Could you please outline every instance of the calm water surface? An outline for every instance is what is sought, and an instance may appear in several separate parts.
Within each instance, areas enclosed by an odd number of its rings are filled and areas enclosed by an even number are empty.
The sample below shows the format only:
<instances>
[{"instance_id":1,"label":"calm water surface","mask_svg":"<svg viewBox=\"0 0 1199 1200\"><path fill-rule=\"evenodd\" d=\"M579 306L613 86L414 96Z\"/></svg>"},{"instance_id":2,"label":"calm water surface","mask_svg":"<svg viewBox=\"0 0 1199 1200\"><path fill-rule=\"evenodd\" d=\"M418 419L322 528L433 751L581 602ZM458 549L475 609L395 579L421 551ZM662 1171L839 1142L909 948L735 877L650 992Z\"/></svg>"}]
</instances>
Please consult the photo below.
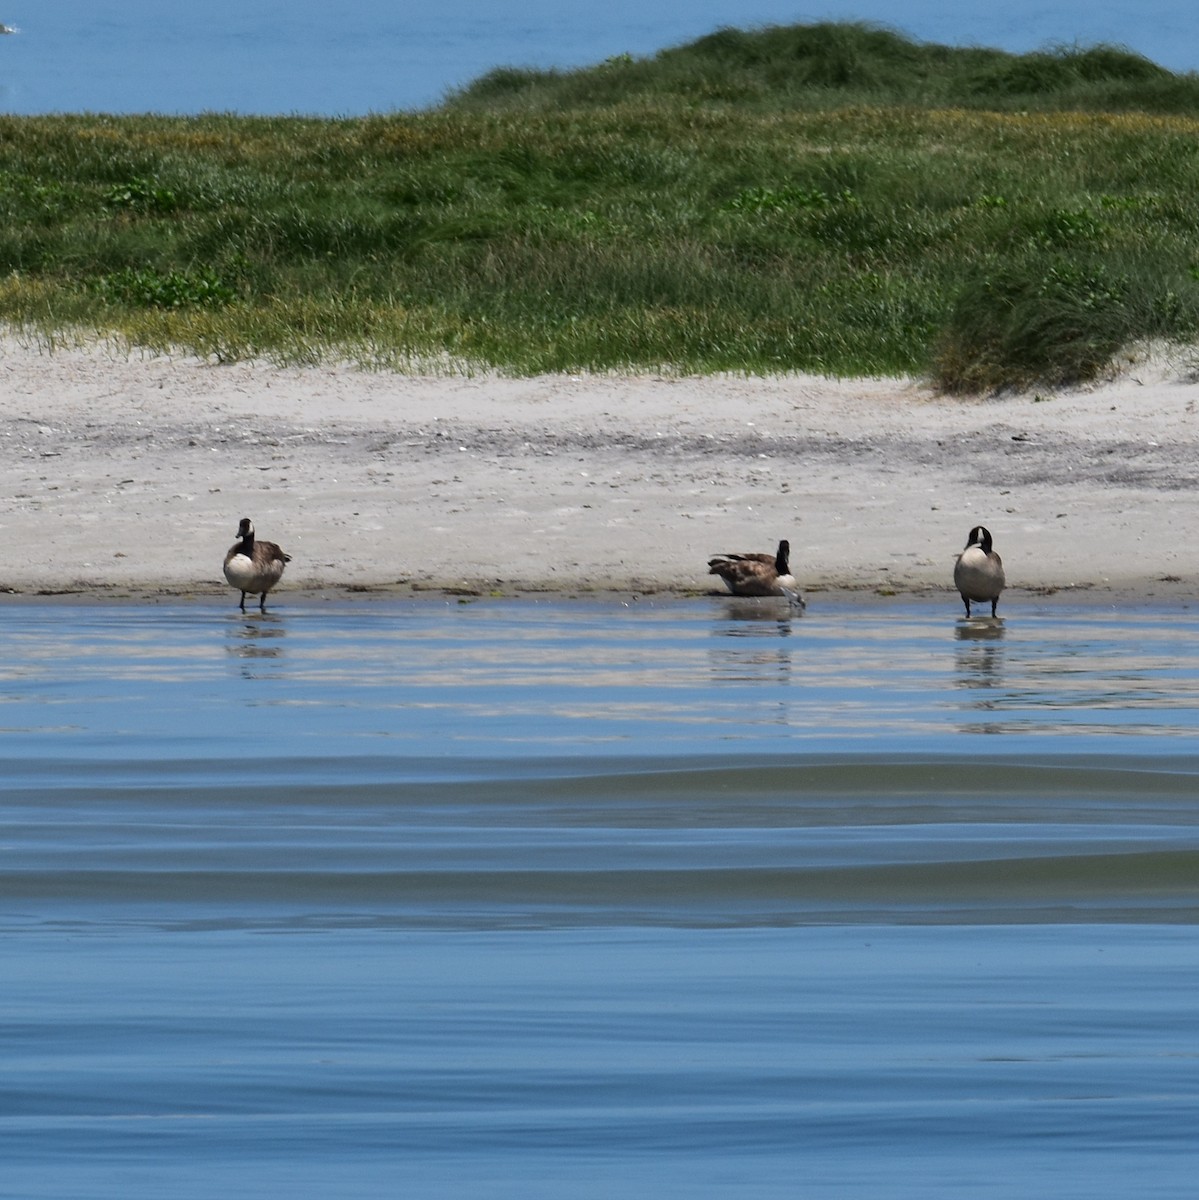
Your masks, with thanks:
<instances>
[{"instance_id":1,"label":"calm water surface","mask_svg":"<svg viewBox=\"0 0 1199 1200\"><path fill-rule=\"evenodd\" d=\"M244 617L229 605L8 605L0 611L0 1197L418 1196L422 1197L1193 1196L1199 1104L1199 752L1199 617L1191 612L1013 601L1003 622L957 620L952 600L821 602L796 619L769 601L308 601L280 596L275 612Z\"/></svg>"}]
</instances>

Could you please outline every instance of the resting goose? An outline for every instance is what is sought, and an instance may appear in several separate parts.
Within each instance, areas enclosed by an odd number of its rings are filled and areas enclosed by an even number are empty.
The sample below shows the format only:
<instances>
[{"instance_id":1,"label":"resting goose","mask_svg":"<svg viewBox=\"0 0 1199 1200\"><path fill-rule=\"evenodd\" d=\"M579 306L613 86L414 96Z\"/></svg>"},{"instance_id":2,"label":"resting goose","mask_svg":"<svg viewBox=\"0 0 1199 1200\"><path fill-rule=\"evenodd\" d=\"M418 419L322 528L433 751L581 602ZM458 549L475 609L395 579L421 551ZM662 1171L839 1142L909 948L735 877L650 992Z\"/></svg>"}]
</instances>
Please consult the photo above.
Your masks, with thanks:
<instances>
[{"instance_id":1,"label":"resting goose","mask_svg":"<svg viewBox=\"0 0 1199 1200\"><path fill-rule=\"evenodd\" d=\"M970 530L965 549L957 556L954 569L954 583L964 602L967 617L971 617L971 602L990 602L992 618L996 615L997 602L1006 582L1001 557L992 549L992 535L986 527L976 526Z\"/></svg>"},{"instance_id":2,"label":"resting goose","mask_svg":"<svg viewBox=\"0 0 1199 1200\"><path fill-rule=\"evenodd\" d=\"M265 602L268 591L279 582L290 556L273 542L256 540L254 526L249 518L242 518L239 524L237 541L226 554L223 567L225 577L231 586L241 590L240 609L244 611L246 594L260 594L260 611L265 612Z\"/></svg>"},{"instance_id":3,"label":"resting goose","mask_svg":"<svg viewBox=\"0 0 1199 1200\"><path fill-rule=\"evenodd\" d=\"M789 541L780 540L777 552L773 555L758 553L729 553L716 555L708 560L709 573L720 577L734 596L784 596L795 606L804 608L804 602L789 566Z\"/></svg>"}]
</instances>

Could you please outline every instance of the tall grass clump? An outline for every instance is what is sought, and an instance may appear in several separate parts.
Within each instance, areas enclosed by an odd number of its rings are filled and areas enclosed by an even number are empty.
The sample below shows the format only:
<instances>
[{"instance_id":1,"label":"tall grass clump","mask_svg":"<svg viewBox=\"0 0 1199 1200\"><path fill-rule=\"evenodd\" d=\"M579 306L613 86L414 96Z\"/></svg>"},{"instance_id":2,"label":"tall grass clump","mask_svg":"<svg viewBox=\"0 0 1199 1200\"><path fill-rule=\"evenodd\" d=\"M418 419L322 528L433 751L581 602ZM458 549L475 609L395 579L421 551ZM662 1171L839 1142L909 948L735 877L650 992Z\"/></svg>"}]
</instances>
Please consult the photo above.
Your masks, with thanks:
<instances>
[{"instance_id":1,"label":"tall grass clump","mask_svg":"<svg viewBox=\"0 0 1199 1200\"><path fill-rule=\"evenodd\" d=\"M1191 340L1199 329L1199 301L1191 279L1164 279L1140 270L1121 271L1107 262L1059 259L999 265L968 280L960 292L936 346L933 373L936 383L949 392L974 393L1043 385L1055 387L1091 381L1103 374L1121 349L1144 339Z\"/></svg>"},{"instance_id":2,"label":"tall grass clump","mask_svg":"<svg viewBox=\"0 0 1199 1200\"><path fill-rule=\"evenodd\" d=\"M868 23L818 23L743 30L729 27L642 60L625 55L575 71L495 70L451 96L451 105L467 108L545 110L567 106L606 106L631 99L731 105L777 111L863 105L939 106L1000 111L1138 111L1199 113L1199 76L1178 75L1123 47L1063 45L1025 55L978 47L957 48L914 41L893 30Z\"/></svg>"},{"instance_id":3,"label":"tall grass clump","mask_svg":"<svg viewBox=\"0 0 1199 1200\"><path fill-rule=\"evenodd\" d=\"M1199 303L1199 121L1195 82L1116 48L1069 48L1022 56L932 46L864 25L822 25L721 32L641 61L624 56L579 73L496 71L437 110L353 119L204 117L0 117L0 321L46 338L92 334L156 349L183 349L224 361L255 356L299 364L337 357L394 369L635 370L924 374L951 390L982 390L1093 378L1124 345L1151 337L1193 341Z\"/></svg>"}]
</instances>

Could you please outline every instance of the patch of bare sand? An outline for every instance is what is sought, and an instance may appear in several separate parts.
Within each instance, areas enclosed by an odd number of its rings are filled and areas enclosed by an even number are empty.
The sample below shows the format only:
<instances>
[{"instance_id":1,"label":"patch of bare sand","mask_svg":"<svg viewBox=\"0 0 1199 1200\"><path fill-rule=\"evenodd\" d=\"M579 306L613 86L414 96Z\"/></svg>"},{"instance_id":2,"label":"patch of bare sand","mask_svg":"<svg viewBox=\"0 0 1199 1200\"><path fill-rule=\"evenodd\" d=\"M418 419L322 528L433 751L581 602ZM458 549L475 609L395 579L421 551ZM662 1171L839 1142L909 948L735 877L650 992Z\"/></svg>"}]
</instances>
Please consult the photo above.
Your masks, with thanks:
<instances>
[{"instance_id":1,"label":"patch of bare sand","mask_svg":"<svg viewBox=\"0 0 1199 1200\"><path fill-rule=\"evenodd\" d=\"M411 587L513 592L528 590L707 591L706 558L719 551L772 550L780 536L792 541L792 566L806 589L951 590L952 561L973 523L990 527L1013 589L1086 589L1189 596L1193 531L1199 528L1199 384L1151 362L1093 390L981 400L950 400L908 381L798 377L419 377L366 373L344 366L283 370L260 364L213 366L188 358L130 357L98 347L44 352L9 339L0 343L0 586L15 591L214 592L223 587L219 564L244 514L294 556L280 590Z\"/></svg>"}]
</instances>

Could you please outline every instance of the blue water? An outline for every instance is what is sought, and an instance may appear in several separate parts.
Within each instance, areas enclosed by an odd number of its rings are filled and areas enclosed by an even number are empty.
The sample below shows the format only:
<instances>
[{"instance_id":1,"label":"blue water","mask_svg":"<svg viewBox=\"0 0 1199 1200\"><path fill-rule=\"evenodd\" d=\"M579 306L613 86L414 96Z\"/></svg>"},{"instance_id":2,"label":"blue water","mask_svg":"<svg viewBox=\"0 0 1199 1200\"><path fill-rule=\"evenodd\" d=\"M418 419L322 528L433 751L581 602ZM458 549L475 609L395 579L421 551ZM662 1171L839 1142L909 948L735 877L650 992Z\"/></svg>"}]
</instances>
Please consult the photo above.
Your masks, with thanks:
<instances>
[{"instance_id":1,"label":"blue water","mask_svg":"<svg viewBox=\"0 0 1199 1200\"><path fill-rule=\"evenodd\" d=\"M345 0L337 5L311 0L208 0L203 4L165 3L161 0L3 0L0 22L20 29L15 37L0 37L0 111L26 114L56 112L233 112L353 115L428 107L497 65L573 68L619 54L648 55L720 28L827 19L863 19L889 24L923 40L1028 51L1049 44L1106 42L1126 45L1175 70L1199 69L1199 27L1190 6L1177 0L1145 0L1137 6L1112 0L1046 5L1039 0L1011 0L1004 4L918 0L899 8L882 0L828 0L820 4L797 4L792 0L668 0L660 5L621 0L599 5L559 0L448 0L433 6L389 0Z\"/></svg>"},{"instance_id":2,"label":"blue water","mask_svg":"<svg viewBox=\"0 0 1199 1200\"><path fill-rule=\"evenodd\" d=\"M802 618L772 600L319 601L279 594L270 613L242 616L231 603L6 603L0 617L0 1197L499 1197L1070 1197L1192 1197L1197 1160L1199 920L1199 615L1187 608L1125 610L1010 597L1006 620L959 620L955 598L839 602L816 595Z\"/></svg>"}]
</instances>

